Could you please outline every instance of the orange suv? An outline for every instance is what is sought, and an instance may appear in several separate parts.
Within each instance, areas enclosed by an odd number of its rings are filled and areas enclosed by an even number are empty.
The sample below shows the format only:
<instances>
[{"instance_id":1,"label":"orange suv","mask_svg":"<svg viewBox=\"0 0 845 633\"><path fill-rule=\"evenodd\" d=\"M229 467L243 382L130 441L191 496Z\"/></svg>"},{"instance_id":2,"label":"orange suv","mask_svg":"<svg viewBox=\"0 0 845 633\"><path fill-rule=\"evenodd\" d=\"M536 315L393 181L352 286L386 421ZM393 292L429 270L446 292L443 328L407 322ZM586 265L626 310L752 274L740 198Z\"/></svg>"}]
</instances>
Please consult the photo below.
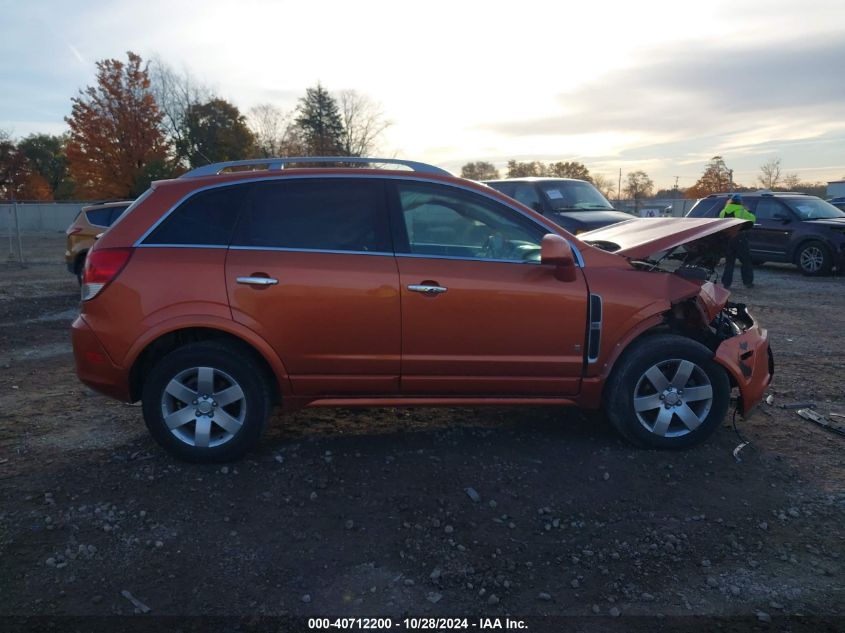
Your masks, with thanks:
<instances>
[{"instance_id":1,"label":"orange suv","mask_svg":"<svg viewBox=\"0 0 845 633\"><path fill-rule=\"evenodd\" d=\"M155 182L90 250L83 275L81 314L71 326L77 373L86 386L128 403L142 400L144 420L155 439L175 456L192 461L235 460L255 446L275 404L288 411L306 406L571 405L603 410L624 438L644 447L683 448L703 440L722 422L734 387L739 411L745 415L759 402L774 372L766 334L740 304L727 303L729 293L709 282L726 240L750 223L715 219L635 219L574 237L539 214L496 191L425 164L391 159L321 157L240 161L200 167L175 180ZM340 162L341 168L303 168L303 164Z\"/></svg>"}]
</instances>

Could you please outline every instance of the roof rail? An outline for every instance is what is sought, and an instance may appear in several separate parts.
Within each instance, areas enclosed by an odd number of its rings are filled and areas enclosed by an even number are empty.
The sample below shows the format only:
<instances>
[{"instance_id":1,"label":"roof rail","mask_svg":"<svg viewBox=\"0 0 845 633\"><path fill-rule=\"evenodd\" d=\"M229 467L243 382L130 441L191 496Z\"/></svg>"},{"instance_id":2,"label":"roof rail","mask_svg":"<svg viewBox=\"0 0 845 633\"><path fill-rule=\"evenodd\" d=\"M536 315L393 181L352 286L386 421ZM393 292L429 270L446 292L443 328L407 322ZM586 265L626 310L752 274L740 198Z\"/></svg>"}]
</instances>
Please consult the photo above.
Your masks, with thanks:
<instances>
[{"instance_id":1,"label":"roof rail","mask_svg":"<svg viewBox=\"0 0 845 633\"><path fill-rule=\"evenodd\" d=\"M366 164L377 163L402 165L410 168L416 172L452 176L449 172L440 168L420 162L406 160L386 158L353 157L345 156L327 156L319 157L310 156L306 157L287 157L261 158L213 163L193 169L180 176L180 178L189 178L219 174L227 169L235 167L265 166L266 171L283 170L287 164L314 163L351 163Z\"/></svg>"}]
</instances>

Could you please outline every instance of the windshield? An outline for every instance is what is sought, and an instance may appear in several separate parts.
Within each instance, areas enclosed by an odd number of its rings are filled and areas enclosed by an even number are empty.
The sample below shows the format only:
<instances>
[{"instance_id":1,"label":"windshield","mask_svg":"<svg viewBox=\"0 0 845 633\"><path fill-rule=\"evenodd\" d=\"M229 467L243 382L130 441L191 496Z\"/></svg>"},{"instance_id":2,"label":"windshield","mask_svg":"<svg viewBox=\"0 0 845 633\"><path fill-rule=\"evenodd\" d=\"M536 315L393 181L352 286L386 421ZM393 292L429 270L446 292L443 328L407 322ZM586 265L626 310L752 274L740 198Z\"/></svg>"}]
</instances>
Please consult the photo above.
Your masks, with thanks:
<instances>
[{"instance_id":1,"label":"windshield","mask_svg":"<svg viewBox=\"0 0 845 633\"><path fill-rule=\"evenodd\" d=\"M590 183L578 181L561 181L559 182L540 183L540 187L553 209L558 211L587 210L613 210L612 206L602 194Z\"/></svg>"},{"instance_id":2,"label":"windshield","mask_svg":"<svg viewBox=\"0 0 845 633\"><path fill-rule=\"evenodd\" d=\"M828 219L845 217L845 213L829 203L817 198L803 198L799 199L781 199L803 220Z\"/></svg>"}]
</instances>

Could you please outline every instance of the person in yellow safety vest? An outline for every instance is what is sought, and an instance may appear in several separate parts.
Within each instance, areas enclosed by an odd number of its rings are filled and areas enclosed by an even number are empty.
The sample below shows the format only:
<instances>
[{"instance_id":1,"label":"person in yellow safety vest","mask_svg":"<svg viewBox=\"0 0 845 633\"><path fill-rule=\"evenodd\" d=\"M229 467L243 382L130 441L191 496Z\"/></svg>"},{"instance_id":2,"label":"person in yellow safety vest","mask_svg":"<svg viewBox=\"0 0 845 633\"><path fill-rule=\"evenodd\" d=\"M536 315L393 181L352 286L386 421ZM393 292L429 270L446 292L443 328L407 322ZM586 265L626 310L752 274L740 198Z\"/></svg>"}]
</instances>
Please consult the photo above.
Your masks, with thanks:
<instances>
[{"instance_id":1,"label":"person in yellow safety vest","mask_svg":"<svg viewBox=\"0 0 845 633\"><path fill-rule=\"evenodd\" d=\"M741 261L741 274L744 285L749 288L753 287L754 278L753 269L748 240L749 236L749 230L743 230L738 233L729 244L722 280L723 285L726 289L731 287L735 265L738 256ZM742 203L741 194L732 194L719 214L719 218L734 218L756 222L756 216L745 208Z\"/></svg>"}]
</instances>

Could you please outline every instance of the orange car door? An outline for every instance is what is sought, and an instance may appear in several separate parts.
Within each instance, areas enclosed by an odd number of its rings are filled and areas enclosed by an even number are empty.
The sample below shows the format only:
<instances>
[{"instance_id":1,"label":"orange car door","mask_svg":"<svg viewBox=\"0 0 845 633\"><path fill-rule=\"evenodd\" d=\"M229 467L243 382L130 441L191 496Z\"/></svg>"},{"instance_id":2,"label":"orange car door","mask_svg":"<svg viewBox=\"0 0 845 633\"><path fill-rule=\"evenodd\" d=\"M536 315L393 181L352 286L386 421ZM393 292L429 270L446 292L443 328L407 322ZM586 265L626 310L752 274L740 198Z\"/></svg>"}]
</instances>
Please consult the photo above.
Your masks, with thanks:
<instances>
[{"instance_id":1,"label":"orange car door","mask_svg":"<svg viewBox=\"0 0 845 633\"><path fill-rule=\"evenodd\" d=\"M296 395L390 394L398 392L400 360L400 301L397 270L391 242L383 182L364 178L286 178L256 184L239 222L227 256L226 282L233 318L260 334L273 346L288 371Z\"/></svg>"},{"instance_id":2,"label":"orange car door","mask_svg":"<svg viewBox=\"0 0 845 633\"><path fill-rule=\"evenodd\" d=\"M587 288L580 268L574 281L564 282L555 278L553 267L539 264L540 242L547 230L516 211L478 193L445 184L397 180L391 192L392 217L401 289L402 315L402 367L401 390L403 394L486 395L572 395L579 392L583 365L587 312Z\"/></svg>"}]
</instances>

